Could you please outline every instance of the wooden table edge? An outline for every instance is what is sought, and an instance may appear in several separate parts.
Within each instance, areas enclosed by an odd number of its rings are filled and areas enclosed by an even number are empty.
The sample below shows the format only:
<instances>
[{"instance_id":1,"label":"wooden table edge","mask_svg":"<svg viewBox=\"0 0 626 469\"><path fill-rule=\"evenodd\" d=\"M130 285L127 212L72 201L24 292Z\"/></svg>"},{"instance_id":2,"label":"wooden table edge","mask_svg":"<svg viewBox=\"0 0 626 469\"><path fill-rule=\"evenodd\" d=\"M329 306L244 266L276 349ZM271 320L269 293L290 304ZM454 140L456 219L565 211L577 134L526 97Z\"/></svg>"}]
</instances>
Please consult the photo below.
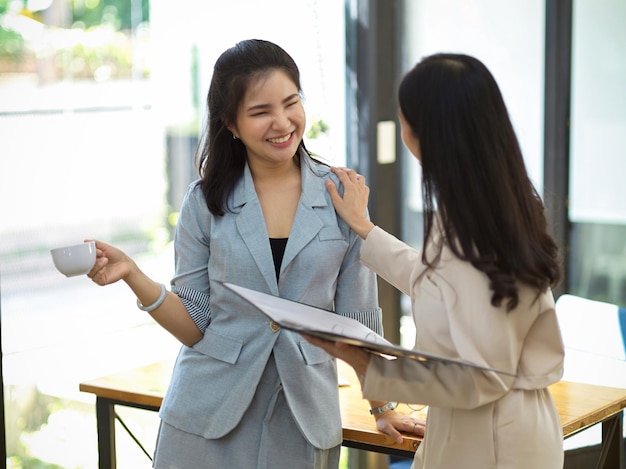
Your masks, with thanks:
<instances>
[{"instance_id":1,"label":"wooden table edge","mask_svg":"<svg viewBox=\"0 0 626 469\"><path fill-rule=\"evenodd\" d=\"M94 394L98 398L107 399L116 403L122 403L137 407L143 407L156 410L162 405L164 391L160 390L152 392L145 391L120 390L111 386L109 382L101 377L80 383L79 387L80 391ZM403 434L404 442L400 444L394 443L388 435L373 429L353 428L349 425L343 425L343 438L347 446L356 446L365 444L385 450L389 449L400 452L415 452L423 439L410 435ZM588 412L577 418L574 422L562 423L563 435L566 438L608 419L622 411L626 408L626 399L618 398L607 403L599 410ZM551 388L567 385L570 381L561 381L550 386ZM148 366L169 366L171 362L160 362ZM617 388L588 384L590 386L610 389L613 393ZM354 382L350 382L354 386L358 386ZM585 383L572 383L576 384L587 384Z\"/></svg>"},{"instance_id":2,"label":"wooden table edge","mask_svg":"<svg viewBox=\"0 0 626 469\"><path fill-rule=\"evenodd\" d=\"M94 394L98 398L105 398L116 402L132 404L154 408L158 408L162 405L163 397L157 393L151 394L143 392L122 391L108 387L96 381L92 382L86 382L80 383L79 388L80 391Z\"/></svg>"}]
</instances>

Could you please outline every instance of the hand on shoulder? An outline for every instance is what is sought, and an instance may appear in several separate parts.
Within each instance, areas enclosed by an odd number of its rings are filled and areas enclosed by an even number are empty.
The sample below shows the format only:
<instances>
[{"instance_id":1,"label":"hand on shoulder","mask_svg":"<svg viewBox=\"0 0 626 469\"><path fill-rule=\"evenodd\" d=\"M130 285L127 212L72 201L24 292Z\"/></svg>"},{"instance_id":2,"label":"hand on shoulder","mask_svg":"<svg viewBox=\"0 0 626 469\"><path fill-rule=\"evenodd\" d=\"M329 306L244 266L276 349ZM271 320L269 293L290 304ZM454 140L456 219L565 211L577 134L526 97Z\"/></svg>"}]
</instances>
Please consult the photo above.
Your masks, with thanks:
<instances>
[{"instance_id":1,"label":"hand on shoulder","mask_svg":"<svg viewBox=\"0 0 626 469\"><path fill-rule=\"evenodd\" d=\"M337 187L330 178L325 181L326 188L329 193L335 209L342 219L364 240L375 225L367 218L367 211L369 192L369 188L365 183L365 178L354 171L347 168L331 167L332 172L336 174L340 181L343 187L343 197L340 195Z\"/></svg>"}]
</instances>

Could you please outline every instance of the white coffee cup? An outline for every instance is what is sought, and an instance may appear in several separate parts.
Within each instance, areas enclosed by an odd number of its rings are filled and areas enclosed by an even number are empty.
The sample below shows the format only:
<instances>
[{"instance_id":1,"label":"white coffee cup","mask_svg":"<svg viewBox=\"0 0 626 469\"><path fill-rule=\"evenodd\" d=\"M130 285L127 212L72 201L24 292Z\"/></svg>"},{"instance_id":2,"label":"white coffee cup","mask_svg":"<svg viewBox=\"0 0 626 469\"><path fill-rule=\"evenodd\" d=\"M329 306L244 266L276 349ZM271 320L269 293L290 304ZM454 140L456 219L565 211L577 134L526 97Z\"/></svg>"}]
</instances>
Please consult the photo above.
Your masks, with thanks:
<instances>
[{"instance_id":1,"label":"white coffee cup","mask_svg":"<svg viewBox=\"0 0 626 469\"><path fill-rule=\"evenodd\" d=\"M65 275L66 277L70 277L87 274L95 264L96 258L96 249L94 240L80 244L56 248L50 250L54 264L58 271Z\"/></svg>"}]
</instances>

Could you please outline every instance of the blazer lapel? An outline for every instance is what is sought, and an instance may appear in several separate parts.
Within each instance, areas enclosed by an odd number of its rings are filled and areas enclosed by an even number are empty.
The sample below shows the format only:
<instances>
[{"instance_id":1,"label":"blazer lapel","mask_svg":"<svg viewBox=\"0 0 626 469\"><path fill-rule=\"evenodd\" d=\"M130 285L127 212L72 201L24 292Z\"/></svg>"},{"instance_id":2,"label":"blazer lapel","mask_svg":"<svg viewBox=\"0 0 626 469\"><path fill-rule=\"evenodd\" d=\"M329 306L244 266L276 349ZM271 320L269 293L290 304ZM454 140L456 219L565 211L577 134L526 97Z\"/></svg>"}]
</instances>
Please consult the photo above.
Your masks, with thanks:
<instances>
[{"instance_id":1,"label":"blazer lapel","mask_svg":"<svg viewBox=\"0 0 626 469\"><path fill-rule=\"evenodd\" d=\"M246 165L243 178L237 185L233 193L234 207L242 207L236 219L236 225L240 235L253 258L267 285L270 292L278 296L278 288L267 230L258 198L255 191L253 181L248 166Z\"/></svg>"},{"instance_id":2,"label":"blazer lapel","mask_svg":"<svg viewBox=\"0 0 626 469\"><path fill-rule=\"evenodd\" d=\"M234 208L242 207L236 219L237 229L264 278L270 292L275 295L279 294L271 249L262 210L256 193L250 171L246 164L243 177L236 186L233 192L233 204ZM302 192L281 265L281 272L318 233L325 225L315 209L327 207L329 203L325 196L326 190L322 178L315 176L307 164L308 156L303 155L301 160Z\"/></svg>"},{"instance_id":3,"label":"blazer lapel","mask_svg":"<svg viewBox=\"0 0 626 469\"><path fill-rule=\"evenodd\" d=\"M281 274L284 269L297 255L320 231L324 224L315 209L321 207L325 207L329 204L324 196L326 190L324 186L323 179L314 176L311 171L305 160L306 156L303 156L301 162L302 184L302 192L295 218L293 223L281 266Z\"/></svg>"}]
</instances>

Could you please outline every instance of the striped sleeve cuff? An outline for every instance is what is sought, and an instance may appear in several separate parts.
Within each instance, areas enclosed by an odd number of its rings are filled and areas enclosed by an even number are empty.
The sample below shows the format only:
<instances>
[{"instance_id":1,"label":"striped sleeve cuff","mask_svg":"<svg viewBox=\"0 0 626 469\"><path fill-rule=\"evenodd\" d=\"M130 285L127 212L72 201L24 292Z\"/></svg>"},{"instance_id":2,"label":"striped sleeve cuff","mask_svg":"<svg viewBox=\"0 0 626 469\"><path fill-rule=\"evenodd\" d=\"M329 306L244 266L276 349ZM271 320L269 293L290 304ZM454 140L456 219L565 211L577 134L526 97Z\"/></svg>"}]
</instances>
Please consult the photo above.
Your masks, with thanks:
<instances>
[{"instance_id":1,"label":"striped sleeve cuff","mask_svg":"<svg viewBox=\"0 0 626 469\"><path fill-rule=\"evenodd\" d=\"M346 312L341 312L340 315L354 319L358 321L378 334L383 336L382 317L382 311L379 307L374 310L370 311Z\"/></svg>"},{"instance_id":2,"label":"striped sleeve cuff","mask_svg":"<svg viewBox=\"0 0 626 469\"><path fill-rule=\"evenodd\" d=\"M178 286L172 285L172 291L178 295L182 301L192 319L200 331L204 333L211 320L209 304L209 294L182 286Z\"/></svg>"}]
</instances>

